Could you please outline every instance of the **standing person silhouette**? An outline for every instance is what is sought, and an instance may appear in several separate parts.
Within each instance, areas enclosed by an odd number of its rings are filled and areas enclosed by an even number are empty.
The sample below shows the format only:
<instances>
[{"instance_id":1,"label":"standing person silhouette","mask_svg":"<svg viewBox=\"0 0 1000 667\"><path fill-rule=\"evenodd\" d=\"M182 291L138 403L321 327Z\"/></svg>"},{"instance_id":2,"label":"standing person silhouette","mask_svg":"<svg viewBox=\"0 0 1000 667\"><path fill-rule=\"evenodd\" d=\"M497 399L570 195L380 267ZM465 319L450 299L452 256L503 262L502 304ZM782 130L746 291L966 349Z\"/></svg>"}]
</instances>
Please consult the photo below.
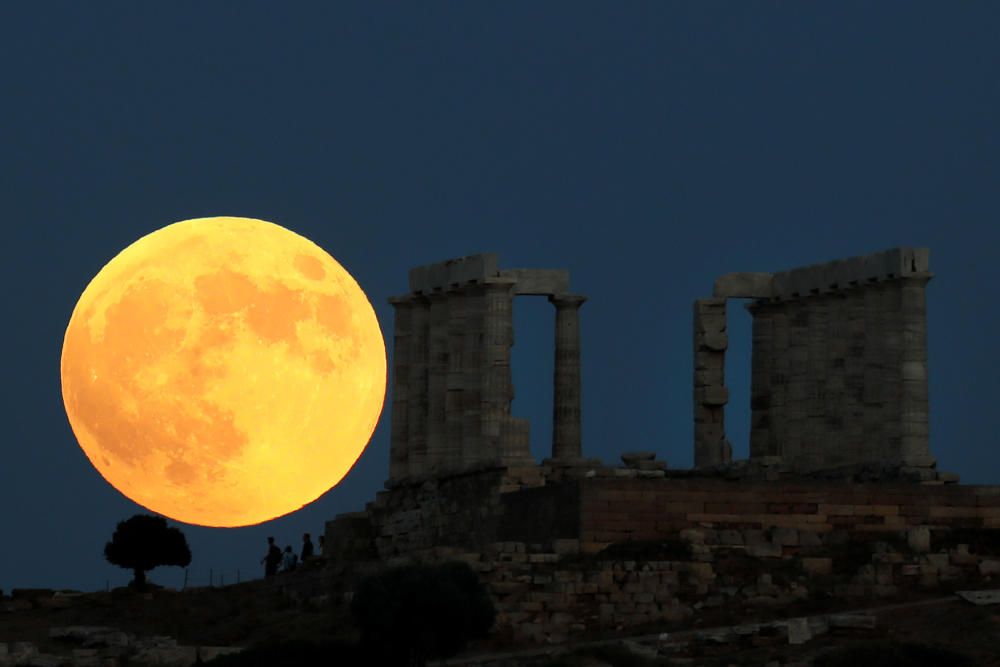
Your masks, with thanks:
<instances>
[{"instance_id":1,"label":"standing person silhouette","mask_svg":"<svg viewBox=\"0 0 1000 667\"><path fill-rule=\"evenodd\" d=\"M282 559L282 554L280 548L274 543L274 537L268 537L268 550L265 556L261 559L261 563L265 565L265 577L272 577L277 573L278 567Z\"/></svg>"},{"instance_id":2,"label":"standing person silhouette","mask_svg":"<svg viewBox=\"0 0 1000 667\"><path fill-rule=\"evenodd\" d=\"M314 550L313 549L313 544L311 541L311 536L308 532L303 535L303 543L300 556L300 562L304 562L313 557Z\"/></svg>"},{"instance_id":3,"label":"standing person silhouette","mask_svg":"<svg viewBox=\"0 0 1000 667\"><path fill-rule=\"evenodd\" d=\"M281 563L281 572L289 572L295 569L297 564L297 556L293 551L291 545L285 547L285 549Z\"/></svg>"}]
</instances>

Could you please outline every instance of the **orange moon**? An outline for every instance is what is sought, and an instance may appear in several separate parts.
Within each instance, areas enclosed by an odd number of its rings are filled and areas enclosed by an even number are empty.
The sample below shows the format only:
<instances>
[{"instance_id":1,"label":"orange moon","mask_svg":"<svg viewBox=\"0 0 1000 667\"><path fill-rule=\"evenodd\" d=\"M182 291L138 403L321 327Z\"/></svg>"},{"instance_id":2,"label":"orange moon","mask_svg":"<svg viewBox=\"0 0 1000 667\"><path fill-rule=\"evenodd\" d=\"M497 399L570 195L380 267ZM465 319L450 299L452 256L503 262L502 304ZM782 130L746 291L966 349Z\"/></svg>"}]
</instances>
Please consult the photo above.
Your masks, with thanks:
<instances>
[{"instance_id":1,"label":"orange moon","mask_svg":"<svg viewBox=\"0 0 1000 667\"><path fill-rule=\"evenodd\" d=\"M91 281L77 303L66 330L61 359L62 396L70 425L84 453L102 476L121 493L147 509L185 523L219 527L249 526L287 514L317 499L346 475L370 440L382 409L386 386L386 350L376 315L362 288L336 260L311 241L273 223L248 218L216 217L177 222L141 238L113 258Z\"/></svg>"}]
</instances>

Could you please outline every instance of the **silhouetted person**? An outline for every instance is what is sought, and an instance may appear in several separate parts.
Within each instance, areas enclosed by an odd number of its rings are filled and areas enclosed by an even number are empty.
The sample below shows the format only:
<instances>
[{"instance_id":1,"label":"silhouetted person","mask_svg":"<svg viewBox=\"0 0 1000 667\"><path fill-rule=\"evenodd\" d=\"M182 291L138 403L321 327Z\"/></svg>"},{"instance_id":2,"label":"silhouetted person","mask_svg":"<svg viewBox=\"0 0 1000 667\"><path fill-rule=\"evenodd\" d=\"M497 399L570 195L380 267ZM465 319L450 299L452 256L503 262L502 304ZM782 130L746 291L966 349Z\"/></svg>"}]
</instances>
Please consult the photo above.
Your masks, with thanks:
<instances>
[{"instance_id":1,"label":"silhouetted person","mask_svg":"<svg viewBox=\"0 0 1000 667\"><path fill-rule=\"evenodd\" d=\"M300 561L304 563L307 560L313 558L313 544L311 541L311 537L309 533L305 533L303 536L303 543L300 556Z\"/></svg>"},{"instance_id":2,"label":"silhouetted person","mask_svg":"<svg viewBox=\"0 0 1000 667\"><path fill-rule=\"evenodd\" d=\"M280 548L274 542L274 537L268 537L268 550L264 558L260 562L265 565L265 577L271 577L277 573L278 567L282 560L282 556Z\"/></svg>"},{"instance_id":3,"label":"silhouetted person","mask_svg":"<svg viewBox=\"0 0 1000 667\"><path fill-rule=\"evenodd\" d=\"M288 572L295 569L297 562L297 557L290 545L286 547L281 563L282 572Z\"/></svg>"}]
</instances>

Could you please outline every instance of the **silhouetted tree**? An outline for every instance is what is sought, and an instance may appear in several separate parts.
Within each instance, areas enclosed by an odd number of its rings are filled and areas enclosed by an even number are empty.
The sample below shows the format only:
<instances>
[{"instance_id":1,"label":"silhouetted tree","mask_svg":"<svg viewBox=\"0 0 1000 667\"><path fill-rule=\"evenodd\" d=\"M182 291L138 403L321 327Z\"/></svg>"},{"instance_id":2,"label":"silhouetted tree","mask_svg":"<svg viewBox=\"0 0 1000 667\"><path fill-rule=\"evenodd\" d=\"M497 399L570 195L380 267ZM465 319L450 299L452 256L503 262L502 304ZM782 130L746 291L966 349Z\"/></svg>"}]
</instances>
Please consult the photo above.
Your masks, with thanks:
<instances>
[{"instance_id":1,"label":"silhouetted tree","mask_svg":"<svg viewBox=\"0 0 1000 667\"><path fill-rule=\"evenodd\" d=\"M132 585L140 589L145 588L147 571L159 566L175 566L186 567L191 562L191 553L183 533L177 528L168 526L165 518L144 514L137 514L129 519L118 523L111 541L105 544L104 554L107 561L120 567L133 570L134 574Z\"/></svg>"},{"instance_id":2,"label":"silhouetted tree","mask_svg":"<svg viewBox=\"0 0 1000 667\"><path fill-rule=\"evenodd\" d=\"M421 666L429 659L451 657L465 647L469 640L486 637L495 620L495 608L487 590L473 570L462 561L436 565L410 565L393 568L367 578L361 582L353 598L351 608L360 629L362 645L375 656L380 657L383 664Z\"/></svg>"}]
</instances>

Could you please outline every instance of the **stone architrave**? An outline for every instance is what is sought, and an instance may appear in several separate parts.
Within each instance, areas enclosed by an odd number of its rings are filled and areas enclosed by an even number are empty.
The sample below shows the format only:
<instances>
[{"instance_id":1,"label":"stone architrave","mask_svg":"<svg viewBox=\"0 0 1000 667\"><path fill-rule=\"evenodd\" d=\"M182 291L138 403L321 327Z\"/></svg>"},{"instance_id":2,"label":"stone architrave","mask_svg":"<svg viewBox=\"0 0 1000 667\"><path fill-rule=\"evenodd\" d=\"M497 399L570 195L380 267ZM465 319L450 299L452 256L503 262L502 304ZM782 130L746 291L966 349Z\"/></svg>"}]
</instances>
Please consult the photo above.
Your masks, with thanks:
<instances>
[{"instance_id":1,"label":"stone architrave","mask_svg":"<svg viewBox=\"0 0 1000 667\"><path fill-rule=\"evenodd\" d=\"M550 296L549 301L556 307L553 418L553 431L552 458L558 460L573 460L582 458L581 427L581 395L579 309L587 298L579 295L560 294Z\"/></svg>"}]
</instances>

